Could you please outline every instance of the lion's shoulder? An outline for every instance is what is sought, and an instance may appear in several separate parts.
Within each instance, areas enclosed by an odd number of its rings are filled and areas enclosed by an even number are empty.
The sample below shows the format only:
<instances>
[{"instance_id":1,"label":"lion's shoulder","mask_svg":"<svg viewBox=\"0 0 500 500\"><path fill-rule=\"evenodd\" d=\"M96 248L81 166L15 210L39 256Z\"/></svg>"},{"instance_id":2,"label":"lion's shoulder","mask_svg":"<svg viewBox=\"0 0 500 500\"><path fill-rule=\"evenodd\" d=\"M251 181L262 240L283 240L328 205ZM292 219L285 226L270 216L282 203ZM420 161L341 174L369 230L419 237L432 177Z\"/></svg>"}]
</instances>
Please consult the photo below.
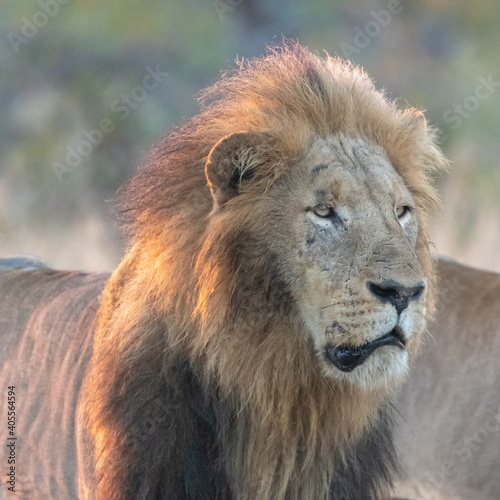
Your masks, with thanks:
<instances>
[{"instance_id":1,"label":"lion's shoulder","mask_svg":"<svg viewBox=\"0 0 500 500\"><path fill-rule=\"evenodd\" d=\"M21 338L25 330L35 322L39 332L43 329L46 339L49 334L63 338L68 334L68 328L61 328L64 324L83 314L88 310L93 312L94 317L100 302L100 297L105 284L109 277L109 274L84 273L73 271L60 271L49 268L31 260L19 259L0 260L0 321L10 327L0 330L0 336L5 347L15 345Z\"/></svg>"}]
</instances>

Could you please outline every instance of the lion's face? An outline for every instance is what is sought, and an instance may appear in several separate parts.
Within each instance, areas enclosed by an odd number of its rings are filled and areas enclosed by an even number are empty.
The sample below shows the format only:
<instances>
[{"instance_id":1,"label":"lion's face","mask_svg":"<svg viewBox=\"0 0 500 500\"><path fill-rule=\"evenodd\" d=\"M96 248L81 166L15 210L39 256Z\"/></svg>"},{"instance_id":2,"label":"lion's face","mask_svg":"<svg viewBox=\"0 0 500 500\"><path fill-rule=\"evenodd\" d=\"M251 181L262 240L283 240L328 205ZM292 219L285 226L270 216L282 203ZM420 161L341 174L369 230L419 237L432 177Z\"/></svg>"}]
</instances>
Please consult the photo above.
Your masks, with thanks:
<instances>
[{"instance_id":1,"label":"lion's face","mask_svg":"<svg viewBox=\"0 0 500 500\"><path fill-rule=\"evenodd\" d=\"M281 245L287 270L284 274L290 276L289 286L300 315L313 341L323 372L331 378L365 387L394 382L407 372L408 350L412 350L425 325L426 280L415 251L418 226L418 213L411 194L381 148L357 138L338 136L326 140L316 139L303 159L282 178L268 195L281 215L269 218L275 240L274 246Z\"/></svg>"},{"instance_id":2,"label":"lion's face","mask_svg":"<svg viewBox=\"0 0 500 500\"><path fill-rule=\"evenodd\" d=\"M252 266L252 273L275 274L280 279L269 278L270 287L281 288L284 297L290 297L295 311L310 337L323 373L329 378L367 388L381 387L402 380L408 366L408 353L414 350L425 325L427 282L416 252L418 225L418 210L409 190L381 148L357 137L338 135L327 139L315 138L304 155L252 202L250 211L246 195L251 193L252 182L239 173L238 196L211 186L216 197L229 205L221 211L231 220L233 211L245 217L245 236L239 244L253 247L245 253L261 265ZM228 156L224 145L218 147L218 154L232 165L243 163L251 169L247 154ZM215 177L215 164L223 172L223 160L212 160L209 179ZM217 185L224 186L231 182L226 179ZM248 256L238 267L248 265ZM255 144L246 147L255 150Z\"/></svg>"}]
</instances>

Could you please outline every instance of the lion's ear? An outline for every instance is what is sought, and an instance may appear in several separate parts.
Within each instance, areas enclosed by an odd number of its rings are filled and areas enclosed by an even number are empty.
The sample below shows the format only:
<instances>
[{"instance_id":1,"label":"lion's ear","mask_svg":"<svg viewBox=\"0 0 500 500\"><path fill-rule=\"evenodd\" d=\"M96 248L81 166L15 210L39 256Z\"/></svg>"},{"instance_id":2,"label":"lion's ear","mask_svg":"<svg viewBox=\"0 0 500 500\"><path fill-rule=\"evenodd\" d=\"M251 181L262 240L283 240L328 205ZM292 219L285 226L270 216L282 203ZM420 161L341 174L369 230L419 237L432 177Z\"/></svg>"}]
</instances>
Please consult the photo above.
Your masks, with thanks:
<instances>
[{"instance_id":1,"label":"lion's ear","mask_svg":"<svg viewBox=\"0 0 500 500\"><path fill-rule=\"evenodd\" d=\"M205 169L207 180L215 203L220 206L224 204L237 195L242 182L253 179L255 175L255 168L266 159L265 151L269 145L269 138L267 134L250 132L239 132L223 137L212 149L208 157Z\"/></svg>"},{"instance_id":2,"label":"lion's ear","mask_svg":"<svg viewBox=\"0 0 500 500\"><path fill-rule=\"evenodd\" d=\"M420 129L424 134L427 130L427 121L423 112L419 110L418 110L413 113L412 118L413 125L415 129Z\"/></svg>"}]
</instances>

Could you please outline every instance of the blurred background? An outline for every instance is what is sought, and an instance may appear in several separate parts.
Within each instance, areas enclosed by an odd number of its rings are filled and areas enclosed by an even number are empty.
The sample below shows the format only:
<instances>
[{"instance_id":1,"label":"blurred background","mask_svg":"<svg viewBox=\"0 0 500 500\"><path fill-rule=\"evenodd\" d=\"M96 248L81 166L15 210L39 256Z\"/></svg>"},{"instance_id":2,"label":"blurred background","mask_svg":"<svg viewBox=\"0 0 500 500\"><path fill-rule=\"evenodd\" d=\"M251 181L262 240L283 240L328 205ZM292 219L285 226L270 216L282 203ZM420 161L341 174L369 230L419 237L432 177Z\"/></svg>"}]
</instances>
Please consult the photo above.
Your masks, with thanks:
<instances>
[{"instance_id":1,"label":"blurred background","mask_svg":"<svg viewBox=\"0 0 500 500\"><path fill-rule=\"evenodd\" d=\"M1 0L0 19L0 256L21 255L37 257L60 269L112 270L121 258L124 247L120 230L112 216L114 192L134 172L151 143L198 112L196 94L233 64L236 56L245 58L262 54L267 44L279 41L282 36L294 38L314 51L337 54L363 66L381 88L411 105L426 110L427 119L441 129L441 145L451 162L451 170L437 181L445 206L433 222L433 238L438 252L475 266L500 270L500 2L494 0L461 1L441 0L325 1L294 2L257 0L112 1L78 0Z\"/></svg>"}]
</instances>

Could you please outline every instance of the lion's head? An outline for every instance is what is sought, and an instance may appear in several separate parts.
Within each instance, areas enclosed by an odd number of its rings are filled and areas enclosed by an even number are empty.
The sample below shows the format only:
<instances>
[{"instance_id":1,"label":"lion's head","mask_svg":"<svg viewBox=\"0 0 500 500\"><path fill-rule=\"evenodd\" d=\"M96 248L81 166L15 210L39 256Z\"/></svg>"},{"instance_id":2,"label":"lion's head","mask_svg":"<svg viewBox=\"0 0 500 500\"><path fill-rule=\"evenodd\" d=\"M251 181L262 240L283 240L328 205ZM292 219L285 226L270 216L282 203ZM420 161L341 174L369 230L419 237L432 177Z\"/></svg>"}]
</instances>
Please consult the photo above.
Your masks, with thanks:
<instances>
[{"instance_id":1,"label":"lion's head","mask_svg":"<svg viewBox=\"0 0 500 500\"><path fill-rule=\"evenodd\" d=\"M178 277L179 288L186 291L174 299L196 304L195 313L205 325L211 321L218 326L206 329L201 341L205 346L212 332L219 331L222 318L246 324L259 320L259 327L286 318L308 337L322 373L333 381L343 381L368 389L401 379L424 328L426 309L431 308L434 279L426 226L428 210L436 204L436 194L428 179L429 170L441 167L446 162L434 143L434 132L426 124L422 113L413 109L402 110L374 89L371 79L359 69L337 59L321 59L292 44L264 58L242 64L238 72L226 76L202 96L209 102L202 114L159 146L148 166L126 193L136 193L133 208L141 214L134 226L136 239L155 251L154 262L160 260L169 278ZM161 295L165 295L163 286L155 290Z\"/></svg>"},{"instance_id":2,"label":"lion's head","mask_svg":"<svg viewBox=\"0 0 500 500\"><path fill-rule=\"evenodd\" d=\"M92 432L97 436L104 492L125 481L138 462L124 459L127 447L118 443L159 393L178 398L183 409L188 396L178 393L182 377L199 382L210 414L224 422L214 443L221 447L221 463L231 489L243 498L327 498L330 491L343 498L373 497L380 484L389 482L393 463L389 424L381 409L388 393L402 378L424 328L426 311L431 310L435 276L429 252L427 217L438 198L427 177L446 163L421 112L399 108L378 91L364 71L336 58L321 59L295 44L287 44L261 59L246 61L202 94L203 112L160 142L140 172L123 191L125 211L130 217L131 249L106 288L89 377L97 395L90 392ZM177 439L175 447L165 447L156 438L150 442L168 468L181 466L173 455L185 433L173 431L174 422L164 439ZM144 445L140 484L149 482L161 461L147 462L150 450ZM189 417L173 411L167 422L184 421ZM108 474L111 463L117 464L113 475ZM153 479L163 478L161 469Z\"/></svg>"},{"instance_id":3,"label":"lion's head","mask_svg":"<svg viewBox=\"0 0 500 500\"><path fill-rule=\"evenodd\" d=\"M406 370L409 352L413 351L425 324L426 302L429 282L428 249L416 242L423 235L419 216L422 208L382 147L359 134L346 135L337 131L324 136L312 134L304 144L300 154L292 159L273 158L280 146L274 137L259 133L237 133L223 139L212 150L205 170L215 199L206 233L211 251L217 245L217 260L228 248L232 254L228 260L233 287L230 293L235 314L245 316L245 309L255 307L255 295L260 296L256 314L270 321L274 312L304 323L303 333L311 338L322 372L334 381L344 381L368 388L399 379ZM275 176L275 161L284 163L282 172ZM238 287L233 286L238 276Z\"/></svg>"}]
</instances>

